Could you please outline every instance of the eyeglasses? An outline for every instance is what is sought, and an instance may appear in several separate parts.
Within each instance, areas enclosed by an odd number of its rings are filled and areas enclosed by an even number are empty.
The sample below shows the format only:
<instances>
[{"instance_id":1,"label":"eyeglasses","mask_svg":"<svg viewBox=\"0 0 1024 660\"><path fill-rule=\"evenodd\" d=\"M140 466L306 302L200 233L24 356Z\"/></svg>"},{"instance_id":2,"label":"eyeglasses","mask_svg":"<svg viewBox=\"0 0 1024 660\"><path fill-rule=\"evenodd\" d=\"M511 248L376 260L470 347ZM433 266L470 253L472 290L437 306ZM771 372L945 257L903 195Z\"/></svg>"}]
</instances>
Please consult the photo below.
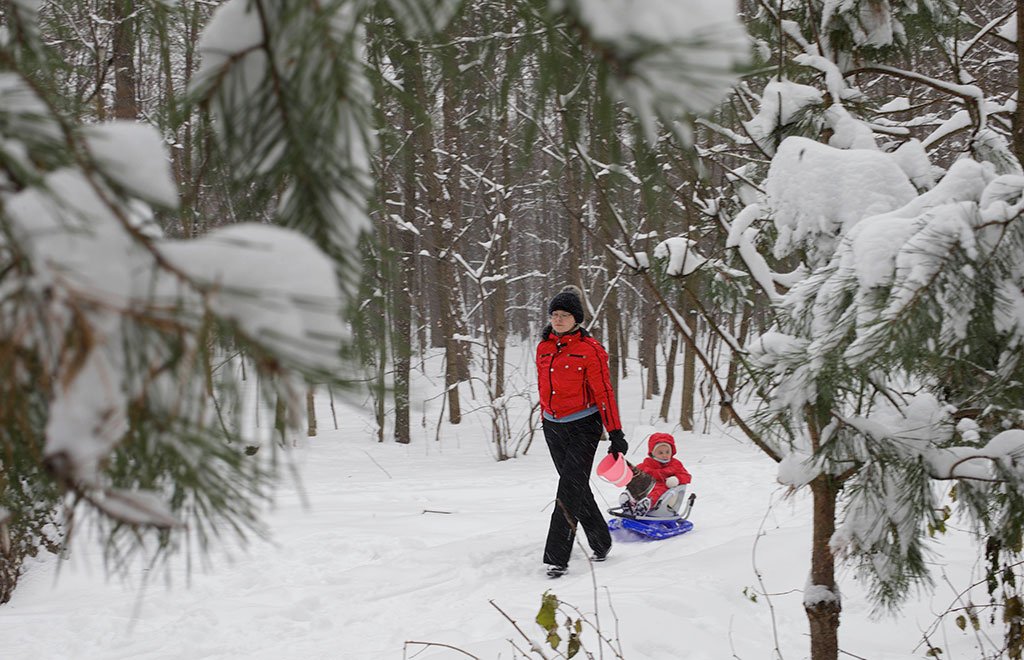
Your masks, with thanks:
<instances>
[{"instance_id":1,"label":"eyeglasses","mask_svg":"<svg viewBox=\"0 0 1024 660\"><path fill-rule=\"evenodd\" d=\"M551 320L569 320L574 318L572 314L561 312L555 312L550 315Z\"/></svg>"}]
</instances>

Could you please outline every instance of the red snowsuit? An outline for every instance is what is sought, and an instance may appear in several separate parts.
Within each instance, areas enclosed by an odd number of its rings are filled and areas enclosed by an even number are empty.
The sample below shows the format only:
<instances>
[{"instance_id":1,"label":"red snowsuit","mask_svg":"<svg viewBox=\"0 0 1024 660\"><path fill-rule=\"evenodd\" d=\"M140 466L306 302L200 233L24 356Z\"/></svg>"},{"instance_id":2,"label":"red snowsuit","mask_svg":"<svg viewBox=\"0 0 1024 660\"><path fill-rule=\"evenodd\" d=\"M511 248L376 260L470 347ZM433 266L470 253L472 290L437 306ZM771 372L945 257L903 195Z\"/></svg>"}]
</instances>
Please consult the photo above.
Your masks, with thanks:
<instances>
[{"instance_id":1,"label":"red snowsuit","mask_svg":"<svg viewBox=\"0 0 1024 660\"><path fill-rule=\"evenodd\" d=\"M539 398L542 410L557 418L564 417L596 404L605 430L610 431L621 429L619 414L610 381L607 352L599 342L581 329L560 337L551 332L539 343L536 353Z\"/></svg>"},{"instance_id":2,"label":"red snowsuit","mask_svg":"<svg viewBox=\"0 0 1024 660\"><path fill-rule=\"evenodd\" d=\"M653 477L656 483L649 495L652 509L659 499L668 489L665 481L672 476L678 478L680 485L690 483L692 479L690 474L679 460L675 458L676 448L674 439L669 433L653 433L648 440L649 454L653 452L655 445L662 443L667 443L671 446L673 456L668 463L662 463L649 455L644 461L636 467Z\"/></svg>"}]
</instances>

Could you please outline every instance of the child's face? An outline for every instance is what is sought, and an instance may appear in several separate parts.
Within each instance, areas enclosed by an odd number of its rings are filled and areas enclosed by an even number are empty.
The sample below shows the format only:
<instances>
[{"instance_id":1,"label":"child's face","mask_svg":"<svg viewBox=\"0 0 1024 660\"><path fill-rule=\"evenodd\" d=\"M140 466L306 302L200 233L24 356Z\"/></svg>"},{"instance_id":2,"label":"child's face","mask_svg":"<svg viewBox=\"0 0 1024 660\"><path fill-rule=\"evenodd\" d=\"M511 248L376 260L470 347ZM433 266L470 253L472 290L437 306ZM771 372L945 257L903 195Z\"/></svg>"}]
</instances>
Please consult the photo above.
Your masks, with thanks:
<instances>
[{"instance_id":1,"label":"child's face","mask_svg":"<svg viewBox=\"0 0 1024 660\"><path fill-rule=\"evenodd\" d=\"M652 452L653 457L661 461L668 461L672 456L672 451L669 445L664 443L656 445Z\"/></svg>"}]
</instances>

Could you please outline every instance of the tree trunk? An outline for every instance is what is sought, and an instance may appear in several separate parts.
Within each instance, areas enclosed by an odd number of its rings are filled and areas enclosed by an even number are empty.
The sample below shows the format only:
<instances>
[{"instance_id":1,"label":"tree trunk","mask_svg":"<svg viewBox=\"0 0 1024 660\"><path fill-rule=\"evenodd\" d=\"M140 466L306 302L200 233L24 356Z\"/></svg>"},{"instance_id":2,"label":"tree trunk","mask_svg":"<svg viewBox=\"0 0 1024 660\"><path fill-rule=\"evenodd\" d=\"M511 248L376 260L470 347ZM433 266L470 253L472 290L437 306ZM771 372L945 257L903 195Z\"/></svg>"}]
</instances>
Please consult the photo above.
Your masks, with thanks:
<instances>
[{"instance_id":1,"label":"tree trunk","mask_svg":"<svg viewBox=\"0 0 1024 660\"><path fill-rule=\"evenodd\" d=\"M661 394L657 366L658 343L660 324L649 317L641 320L641 333L640 362L647 371L646 399L650 399ZM645 300L642 304L646 310L649 303Z\"/></svg>"},{"instance_id":2,"label":"tree trunk","mask_svg":"<svg viewBox=\"0 0 1024 660\"><path fill-rule=\"evenodd\" d=\"M336 411L332 388L328 384L327 389L329 397L329 405L332 417L334 430L338 430L339 428Z\"/></svg>"},{"instance_id":3,"label":"tree trunk","mask_svg":"<svg viewBox=\"0 0 1024 660\"><path fill-rule=\"evenodd\" d=\"M682 429L691 432L694 428L694 404L696 384L696 361L695 342L683 342L683 368L681 390L681 401L679 422ZM696 332L696 325L690 312L689 295L689 288L684 286L678 299L679 303L678 312L683 322L689 330L690 336L695 338Z\"/></svg>"},{"instance_id":4,"label":"tree trunk","mask_svg":"<svg viewBox=\"0 0 1024 660\"><path fill-rule=\"evenodd\" d=\"M274 419L274 425L275 435L280 447L287 447L287 408L283 395L278 393L275 400Z\"/></svg>"},{"instance_id":5,"label":"tree trunk","mask_svg":"<svg viewBox=\"0 0 1024 660\"><path fill-rule=\"evenodd\" d=\"M494 334L495 350L495 383L494 392L495 398L502 398L505 393L505 366L508 330L507 326L506 311L508 303L508 288L506 283L503 279L498 281L492 294L494 314L494 326L492 330Z\"/></svg>"},{"instance_id":6,"label":"tree trunk","mask_svg":"<svg viewBox=\"0 0 1024 660\"><path fill-rule=\"evenodd\" d=\"M674 380L675 376L674 372L679 342L679 336L674 330L671 342L666 366L665 385L665 390L662 399L659 418L667 423L670 410L672 396L674 389Z\"/></svg>"},{"instance_id":7,"label":"tree trunk","mask_svg":"<svg viewBox=\"0 0 1024 660\"><path fill-rule=\"evenodd\" d=\"M461 423L461 410L458 386L459 380L458 375L461 371L459 355L461 347L459 342L453 337L449 337L446 343L445 354L445 381L449 414L449 423L455 425Z\"/></svg>"},{"instance_id":8,"label":"tree trunk","mask_svg":"<svg viewBox=\"0 0 1024 660\"><path fill-rule=\"evenodd\" d=\"M446 209L446 232L452 236L457 236L461 231L464 208L463 200L462 161L466 154L465 138L460 113L465 107L463 85L458 74L458 65L455 60L445 57L442 70L444 91L443 98L443 147L446 154L444 158L444 195L447 200ZM461 293L462 289L458 281L458 272L450 260L445 264L451 272L449 279L452 283L454 295L447 297L453 323L452 331L458 334L466 334ZM457 340L452 347L456 354L454 360L456 381L469 381L471 355L469 343ZM449 27L450 32L456 39L460 34L460 20L457 16ZM499 130L499 135L507 135L507 120Z\"/></svg>"},{"instance_id":9,"label":"tree trunk","mask_svg":"<svg viewBox=\"0 0 1024 660\"><path fill-rule=\"evenodd\" d=\"M13 552L14 548L12 547L10 552L5 552L0 548L0 605L7 603L11 597L20 577L23 558L18 556Z\"/></svg>"},{"instance_id":10,"label":"tree trunk","mask_svg":"<svg viewBox=\"0 0 1024 660\"><path fill-rule=\"evenodd\" d=\"M95 65L93 71L93 83L94 87L93 100L97 121L101 122L107 120L107 111L104 91L106 74L108 69L107 60L109 55L105 44L98 41L94 44L95 52Z\"/></svg>"},{"instance_id":11,"label":"tree trunk","mask_svg":"<svg viewBox=\"0 0 1024 660\"><path fill-rule=\"evenodd\" d=\"M1017 37L1016 41L1017 63L1017 100L1016 109L1013 116L1012 126L1013 148L1018 161L1024 166L1024 35L1024 0L1016 0L1016 31Z\"/></svg>"},{"instance_id":12,"label":"tree trunk","mask_svg":"<svg viewBox=\"0 0 1024 660\"><path fill-rule=\"evenodd\" d=\"M613 289L607 296L605 304L605 315L607 331L606 339L609 358L609 370L612 390L617 400L620 369L619 370L621 346L620 341L620 314L617 291ZM609 255L606 262L611 273L616 264L614 258Z\"/></svg>"},{"instance_id":13,"label":"tree trunk","mask_svg":"<svg viewBox=\"0 0 1024 660\"><path fill-rule=\"evenodd\" d=\"M387 343L382 337L378 344L377 368L375 376L376 391L375 408L375 416L378 427L378 442L383 442L385 437L386 417L386 383L387 361ZM332 401L332 412L333 410L333 399ZM338 428L336 422L334 427Z\"/></svg>"},{"instance_id":14,"label":"tree trunk","mask_svg":"<svg viewBox=\"0 0 1024 660\"><path fill-rule=\"evenodd\" d=\"M412 303L409 289L411 277L404 262L409 256L399 249L399 272L392 297L392 343L394 368L393 385L393 394L395 410L394 417L394 438L397 443L407 444L411 441L410 422L410 377L412 348L411 309Z\"/></svg>"},{"instance_id":15,"label":"tree trunk","mask_svg":"<svg viewBox=\"0 0 1024 660\"><path fill-rule=\"evenodd\" d=\"M186 120L184 127L182 160L181 165L183 180L192 182L195 170L194 162L202 162L204 154L201 150L205 150L208 146L203 144L202 136L210 134L211 128L209 116L204 114L202 121L196 121L197 117L194 115ZM186 48L186 70L190 76L195 64L195 48L192 44L197 44L199 29L199 14L198 9L194 7L189 27L190 43ZM183 227L183 232L186 237L192 237L197 234L196 220L183 205L180 215ZM200 189L196 188L191 193L199 200ZM194 124L199 127L199 132L193 129Z\"/></svg>"},{"instance_id":16,"label":"tree trunk","mask_svg":"<svg viewBox=\"0 0 1024 660\"><path fill-rule=\"evenodd\" d=\"M739 357L730 351L730 359L725 387L726 393L729 398L728 405L721 405L719 411L720 420L724 423L729 423L732 418L732 406L735 400L739 369ZM753 313L752 306L743 305L739 330L736 340L740 346L744 346L750 329Z\"/></svg>"},{"instance_id":17,"label":"tree trunk","mask_svg":"<svg viewBox=\"0 0 1024 660\"><path fill-rule=\"evenodd\" d=\"M459 295L451 260L452 247L448 237L457 235L439 177L439 166L429 109L432 105L425 80L420 48L410 41L407 78L417 111L414 130L416 150L421 160L418 182L423 187L424 195L422 202L428 213L427 237L431 243L430 250L436 259L437 277L437 291L447 292L439 298L440 331L445 351L445 384L450 424L461 423L461 409L458 388L461 374L466 371L461 360L462 345L454 336L462 334L460 320L455 313L457 306L455 297Z\"/></svg>"},{"instance_id":18,"label":"tree trunk","mask_svg":"<svg viewBox=\"0 0 1024 660\"><path fill-rule=\"evenodd\" d=\"M673 215L671 208L663 208L661 191L670 187L666 181L655 150L645 137L641 126L637 123L634 127L633 151L637 174L641 180L639 191L639 207L638 214L646 224L647 235L636 242L635 249L653 254L657 244L653 236L662 237L666 235L665 219ZM661 311L655 297L649 292L642 292L640 296L640 311L641 337L640 362L647 370L647 398L661 395L658 372L659 347L662 337ZM674 330L671 334L675 342L672 349L672 359L667 367L669 376L674 376L672 363L678 347L678 338ZM661 418L667 420L667 411L663 401Z\"/></svg>"},{"instance_id":19,"label":"tree trunk","mask_svg":"<svg viewBox=\"0 0 1024 660\"><path fill-rule=\"evenodd\" d=\"M823 475L816 478L810 485L813 497L813 520L811 573L809 584L815 587L815 592L821 592L823 587L835 597L811 599L805 598L805 608L810 628L811 660L838 660L838 632L840 621L841 603L835 580L835 561L829 543L835 531L836 502L838 490L830 478Z\"/></svg>"},{"instance_id":20,"label":"tree trunk","mask_svg":"<svg viewBox=\"0 0 1024 660\"><path fill-rule=\"evenodd\" d=\"M361 340L362 349L366 350L368 363L374 369L368 385L371 394L378 442L383 444L386 434L388 344L390 308L389 303L393 298L396 279L400 278L404 263L400 257L396 258L394 241L395 225L382 215L374 222L376 246L376 254L371 254L364 261L364 281L372 279L367 287L362 290L361 297L365 302L365 314L360 315L366 334ZM378 159L382 164L391 160L391 166L382 169L376 191L377 209L388 209L392 196L398 197L395 188L405 182L408 166L400 150L385 137L378 142ZM375 84L374 89L374 116L377 126L384 126L388 119L388 109L400 111L401 128L407 133L410 128L408 112L389 103L389 90L384 84ZM379 69L385 56L380 37L372 26L368 32L370 66ZM328 384L328 391L335 431L338 425L332 390ZM401 195L406 192L402 186Z\"/></svg>"},{"instance_id":21,"label":"tree trunk","mask_svg":"<svg viewBox=\"0 0 1024 660\"><path fill-rule=\"evenodd\" d=\"M564 164L560 178L564 191L564 202L568 217L566 257L568 281L578 287L582 291L586 291L583 280L581 262L584 251L584 237L582 213L583 201L582 181L575 165L575 142L579 137L579 120L585 111L577 95L573 94L567 100L567 106L561 109L560 114L562 129L562 153Z\"/></svg>"},{"instance_id":22,"label":"tree trunk","mask_svg":"<svg viewBox=\"0 0 1024 660\"><path fill-rule=\"evenodd\" d=\"M317 421L315 409L314 387L310 385L307 390L306 398L307 416L307 437L313 437L317 435Z\"/></svg>"},{"instance_id":23,"label":"tree trunk","mask_svg":"<svg viewBox=\"0 0 1024 660\"><path fill-rule=\"evenodd\" d=\"M624 350L622 339L622 323L618 292L614 285L615 275L620 269L620 264L614 256L606 252L604 262L605 269L604 286L610 288L605 299L604 310L607 331L605 342L609 356L609 368L612 390L617 398ZM621 162L616 120L616 103L609 93L598 93L593 108L593 121L592 150L598 160L605 163L617 163ZM595 182L597 189L597 207L601 239L606 246L614 245L622 238L613 201L617 191L617 177L609 175ZM610 68L603 63L598 69L598 80L603 81L611 75ZM599 89L604 86L599 81Z\"/></svg>"},{"instance_id":24,"label":"tree trunk","mask_svg":"<svg viewBox=\"0 0 1024 660\"><path fill-rule=\"evenodd\" d=\"M493 333L495 352L494 398L503 398L505 393L505 361L508 331L508 316L509 297L507 280L509 252L511 241L510 207L508 196L501 193L498 197L497 209L500 215L495 224L495 244L491 250L494 258L492 270L497 278L494 283L494 289L491 295L492 323L491 332ZM512 186L514 176L510 140L501 140L501 157L502 181L506 190ZM499 135L509 135L509 113L504 111L501 118ZM509 30L515 29L509 24Z\"/></svg>"},{"instance_id":25,"label":"tree trunk","mask_svg":"<svg viewBox=\"0 0 1024 660\"><path fill-rule=\"evenodd\" d=\"M410 418L410 376L412 349L412 306L411 289L415 272L415 266L413 253L414 241L410 231L395 231L394 236L395 263L396 267L391 299L391 330L394 371L393 381L395 410L394 419L394 437L396 442L406 444L411 441ZM417 195L417 163L415 150L411 142L405 142L404 149L402 184L402 220L411 226L415 226ZM415 110L407 104L403 109L403 129L406 134L412 132L416 123ZM414 56L407 53L409 60Z\"/></svg>"},{"instance_id":26,"label":"tree trunk","mask_svg":"<svg viewBox=\"0 0 1024 660\"><path fill-rule=\"evenodd\" d=\"M113 22L114 22L111 59L114 70L114 99L113 116L118 119L136 120L139 115L135 61L134 56L135 36L134 25L136 20L133 15L135 2L131 0L113 0Z\"/></svg>"},{"instance_id":27,"label":"tree trunk","mask_svg":"<svg viewBox=\"0 0 1024 660\"><path fill-rule=\"evenodd\" d=\"M159 39L160 61L160 75L163 91L164 123L160 128L176 134L181 124L175 86L174 66L172 62L172 50L168 28L170 12L168 7L162 4L157 4L154 8L158 16L156 23ZM170 153L172 171L179 190L184 190L186 184L191 178L186 178L182 163L182 158L192 147L190 140L184 143L180 149L172 149Z\"/></svg>"},{"instance_id":28,"label":"tree trunk","mask_svg":"<svg viewBox=\"0 0 1024 660\"><path fill-rule=\"evenodd\" d=\"M419 259L419 272L418 283L423 285L423 291L416 297L418 306L423 322L423 333L429 337L429 347L434 348L444 348L446 344L443 322L443 314L442 307L444 302L441 296L424 294L432 289L431 283L436 283L440 281L439 271L440 265L437 259ZM433 253L436 249L431 238L429 242L421 238L421 249Z\"/></svg>"},{"instance_id":29,"label":"tree trunk","mask_svg":"<svg viewBox=\"0 0 1024 660\"><path fill-rule=\"evenodd\" d=\"M629 319L628 315L624 313L621 306L618 306L618 323L619 339L618 343L619 351L619 361L621 377L625 380L629 375L628 371L629 351Z\"/></svg>"},{"instance_id":30,"label":"tree trunk","mask_svg":"<svg viewBox=\"0 0 1024 660\"><path fill-rule=\"evenodd\" d=\"M25 544L18 542L9 525L10 520L0 516L0 605L7 603L11 597L20 577L25 554ZM0 463L0 494L6 494L8 487L8 477L4 470L3 463Z\"/></svg>"}]
</instances>

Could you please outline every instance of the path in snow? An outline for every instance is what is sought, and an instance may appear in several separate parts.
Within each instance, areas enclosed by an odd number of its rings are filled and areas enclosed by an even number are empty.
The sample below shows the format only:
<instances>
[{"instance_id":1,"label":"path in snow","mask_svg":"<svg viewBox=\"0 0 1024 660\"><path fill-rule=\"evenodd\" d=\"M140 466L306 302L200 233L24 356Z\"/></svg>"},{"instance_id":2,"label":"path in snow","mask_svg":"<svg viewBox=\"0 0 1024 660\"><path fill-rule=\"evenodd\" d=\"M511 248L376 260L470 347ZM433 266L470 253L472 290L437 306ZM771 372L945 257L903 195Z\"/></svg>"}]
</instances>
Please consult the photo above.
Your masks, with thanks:
<instances>
[{"instance_id":1,"label":"path in snow","mask_svg":"<svg viewBox=\"0 0 1024 660\"><path fill-rule=\"evenodd\" d=\"M273 541L214 555L211 567L194 570L189 581L182 563L174 563L170 585L156 577L140 592L141 571L128 583L103 580L101 560L89 545L81 546L55 577L53 559L35 561L11 602L0 610L3 659L189 660L350 658L356 660L466 658L462 653L439 647L402 647L408 639L448 644L483 658L512 658L511 638L524 647L515 630L491 604L492 600L538 641L543 638L533 620L546 589L593 616L596 598L585 553L577 549L569 575L559 580L546 579L540 559L556 479L541 438L527 456L499 463L492 460L485 441L466 428L437 442L420 440L409 446L375 443L360 411L343 413L343 428L301 443L294 453L309 507L304 507L293 483L284 484L269 519ZM774 480L774 465L753 448L722 433L703 436L677 433L681 458L694 476L694 532L661 542L617 543L608 561L596 566L598 614L606 634L619 637L626 659L767 659L774 644L771 612L763 596L754 602L743 593L759 590L752 557L760 528L755 562L771 592L781 647L787 660L806 658L807 640L801 593L808 565L809 507L804 496L784 500ZM926 597L900 621L871 622L856 583L846 578L842 647L871 660L902 660L924 655L913 649L934 605ZM618 489L594 478L594 488L609 506L617 500ZM964 648L962 658L972 657L970 639L957 631L946 648ZM642 438L632 437L631 460L642 459ZM972 560L968 545L954 546L962 559ZM633 436L651 430L636 425Z\"/></svg>"}]
</instances>

